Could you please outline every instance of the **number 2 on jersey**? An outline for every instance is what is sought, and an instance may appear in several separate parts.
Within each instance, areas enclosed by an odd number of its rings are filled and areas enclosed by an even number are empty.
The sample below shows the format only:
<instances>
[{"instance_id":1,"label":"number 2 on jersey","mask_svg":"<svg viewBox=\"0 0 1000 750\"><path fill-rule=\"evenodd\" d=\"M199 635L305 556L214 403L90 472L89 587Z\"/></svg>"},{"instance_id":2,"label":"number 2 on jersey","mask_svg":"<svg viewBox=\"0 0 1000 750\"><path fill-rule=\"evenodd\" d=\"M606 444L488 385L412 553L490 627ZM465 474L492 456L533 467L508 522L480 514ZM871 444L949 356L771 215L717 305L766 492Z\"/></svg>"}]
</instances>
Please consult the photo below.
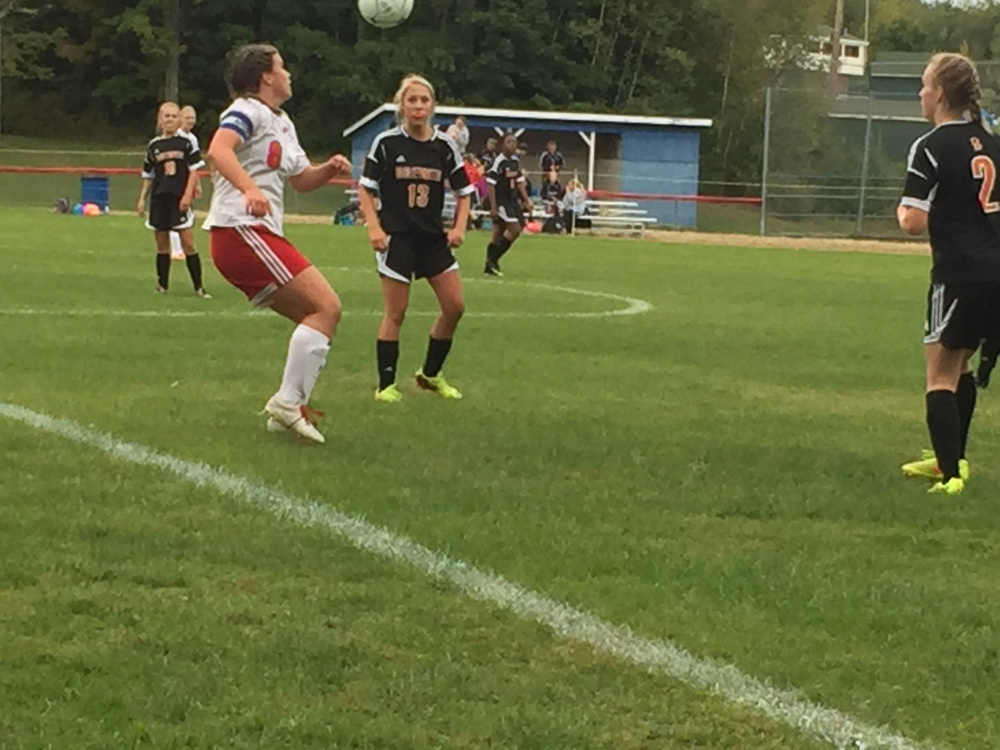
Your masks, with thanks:
<instances>
[{"instance_id":1,"label":"number 2 on jersey","mask_svg":"<svg viewBox=\"0 0 1000 750\"><path fill-rule=\"evenodd\" d=\"M989 156L977 155L972 159L971 163L973 178L983 180L979 194L979 199L984 213L990 214L1000 211L1000 202L991 201L997 177L996 165Z\"/></svg>"},{"instance_id":2,"label":"number 2 on jersey","mask_svg":"<svg viewBox=\"0 0 1000 750\"><path fill-rule=\"evenodd\" d=\"M429 186L425 184L410 183L408 186L408 204L410 208L424 208L428 205L429 199Z\"/></svg>"}]
</instances>

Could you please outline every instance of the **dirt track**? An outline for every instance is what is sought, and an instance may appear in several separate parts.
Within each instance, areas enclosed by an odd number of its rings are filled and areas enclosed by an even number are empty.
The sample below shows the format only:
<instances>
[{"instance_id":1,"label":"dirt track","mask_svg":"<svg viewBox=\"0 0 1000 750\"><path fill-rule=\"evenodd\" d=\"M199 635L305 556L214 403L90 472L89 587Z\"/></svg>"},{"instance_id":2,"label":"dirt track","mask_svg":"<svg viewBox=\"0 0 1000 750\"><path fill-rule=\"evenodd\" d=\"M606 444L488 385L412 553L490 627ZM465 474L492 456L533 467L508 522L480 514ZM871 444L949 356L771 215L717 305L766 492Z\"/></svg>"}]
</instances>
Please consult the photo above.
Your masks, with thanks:
<instances>
[{"instance_id":1,"label":"dirt track","mask_svg":"<svg viewBox=\"0 0 1000 750\"><path fill-rule=\"evenodd\" d=\"M899 241L832 238L799 238L683 231L655 230L646 233L646 241L676 244L771 248L816 251L831 251L888 254L929 255L929 246L926 241ZM332 217L324 215L285 214L285 221L290 224L332 225ZM204 217L204 211L195 211L200 223ZM130 212L112 211L116 215L135 215Z\"/></svg>"}]
</instances>

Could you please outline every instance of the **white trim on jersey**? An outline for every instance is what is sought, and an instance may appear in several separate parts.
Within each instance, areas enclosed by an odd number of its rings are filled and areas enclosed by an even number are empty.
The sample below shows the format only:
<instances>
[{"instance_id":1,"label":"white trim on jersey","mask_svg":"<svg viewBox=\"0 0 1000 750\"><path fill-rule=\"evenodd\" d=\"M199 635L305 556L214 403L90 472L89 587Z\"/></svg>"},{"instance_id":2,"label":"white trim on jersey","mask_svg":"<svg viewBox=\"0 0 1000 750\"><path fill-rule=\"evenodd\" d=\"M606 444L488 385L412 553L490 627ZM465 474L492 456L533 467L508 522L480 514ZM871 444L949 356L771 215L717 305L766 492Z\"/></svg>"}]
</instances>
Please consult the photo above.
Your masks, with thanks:
<instances>
[{"instance_id":1,"label":"white trim on jersey","mask_svg":"<svg viewBox=\"0 0 1000 750\"><path fill-rule=\"evenodd\" d=\"M292 281L293 276L289 270L260 237L252 227L245 225L239 225L235 227L237 232L280 284L286 284Z\"/></svg>"},{"instance_id":2,"label":"white trim on jersey","mask_svg":"<svg viewBox=\"0 0 1000 750\"><path fill-rule=\"evenodd\" d=\"M925 212L929 212L931 207L931 201L926 199L926 201L904 196L900 201L900 205L921 210Z\"/></svg>"},{"instance_id":3,"label":"white trim on jersey","mask_svg":"<svg viewBox=\"0 0 1000 750\"><path fill-rule=\"evenodd\" d=\"M374 192L378 192L380 188L379 183L367 177L362 176L359 180L359 185L360 185Z\"/></svg>"},{"instance_id":4,"label":"white trim on jersey","mask_svg":"<svg viewBox=\"0 0 1000 750\"><path fill-rule=\"evenodd\" d=\"M450 174L453 174L460 169L464 169L464 161L460 151L452 139L443 134L439 131L435 131L431 141L437 140L441 140L445 142L450 146L456 165Z\"/></svg>"},{"instance_id":5,"label":"white trim on jersey","mask_svg":"<svg viewBox=\"0 0 1000 750\"><path fill-rule=\"evenodd\" d=\"M376 163L380 163L378 159L375 158L376 151L384 138L405 133L401 128L397 127L384 131L376 136L366 157Z\"/></svg>"},{"instance_id":6,"label":"white trim on jersey","mask_svg":"<svg viewBox=\"0 0 1000 750\"><path fill-rule=\"evenodd\" d=\"M469 195L473 194L476 190L474 185L471 184L459 190L453 191L458 195L463 197Z\"/></svg>"}]
</instances>

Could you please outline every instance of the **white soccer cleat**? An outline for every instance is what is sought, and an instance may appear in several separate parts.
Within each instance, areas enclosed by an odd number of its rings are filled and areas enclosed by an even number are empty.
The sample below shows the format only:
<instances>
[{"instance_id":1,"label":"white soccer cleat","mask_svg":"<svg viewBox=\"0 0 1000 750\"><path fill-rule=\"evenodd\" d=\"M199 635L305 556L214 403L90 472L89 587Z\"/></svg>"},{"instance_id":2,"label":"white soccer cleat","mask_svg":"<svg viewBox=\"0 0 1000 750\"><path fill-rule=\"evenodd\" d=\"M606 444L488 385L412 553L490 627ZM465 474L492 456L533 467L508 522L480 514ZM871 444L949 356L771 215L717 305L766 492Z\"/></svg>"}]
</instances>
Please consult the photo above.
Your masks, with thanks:
<instances>
[{"instance_id":1,"label":"white soccer cleat","mask_svg":"<svg viewBox=\"0 0 1000 750\"><path fill-rule=\"evenodd\" d=\"M308 440L321 444L325 443L325 438L316 427L313 415L322 417L322 413L311 409L306 405L296 405L284 403L273 396L264 407L264 413L268 415L267 429L271 432L282 431L282 428L289 430Z\"/></svg>"}]
</instances>

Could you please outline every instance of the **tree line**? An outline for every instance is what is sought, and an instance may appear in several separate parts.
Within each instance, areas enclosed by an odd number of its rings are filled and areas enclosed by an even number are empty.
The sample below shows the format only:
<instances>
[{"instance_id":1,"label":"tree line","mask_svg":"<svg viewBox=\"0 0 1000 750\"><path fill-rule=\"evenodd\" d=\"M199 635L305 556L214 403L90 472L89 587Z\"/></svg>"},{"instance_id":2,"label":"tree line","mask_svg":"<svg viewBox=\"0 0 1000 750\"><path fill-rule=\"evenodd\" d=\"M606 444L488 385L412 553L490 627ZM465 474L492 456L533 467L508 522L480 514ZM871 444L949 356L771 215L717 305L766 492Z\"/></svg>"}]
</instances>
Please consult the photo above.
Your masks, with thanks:
<instances>
[{"instance_id":1,"label":"tree line","mask_svg":"<svg viewBox=\"0 0 1000 750\"><path fill-rule=\"evenodd\" d=\"M763 61L771 39L804 40L833 19L834 0L416 0L412 17L399 28L383 31L363 23L350 0L0 0L2 27L3 132L118 141L144 138L151 130L157 103L175 86L179 100L200 110L205 135L228 100L223 78L226 52L242 42L267 40L279 46L293 75L294 98L289 103L305 147L316 154L343 148L342 129L388 99L403 74L420 71L436 83L442 102L478 106L710 117L715 123L702 142L703 177L717 182L752 183L759 180L764 88L776 75ZM1000 57L1000 7L990 2L963 7L910 0L869 0L872 50L924 51L959 50L983 61ZM845 27L856 36L863 35L867 0L845 0Z\"/></svg>"}]
</instances>

